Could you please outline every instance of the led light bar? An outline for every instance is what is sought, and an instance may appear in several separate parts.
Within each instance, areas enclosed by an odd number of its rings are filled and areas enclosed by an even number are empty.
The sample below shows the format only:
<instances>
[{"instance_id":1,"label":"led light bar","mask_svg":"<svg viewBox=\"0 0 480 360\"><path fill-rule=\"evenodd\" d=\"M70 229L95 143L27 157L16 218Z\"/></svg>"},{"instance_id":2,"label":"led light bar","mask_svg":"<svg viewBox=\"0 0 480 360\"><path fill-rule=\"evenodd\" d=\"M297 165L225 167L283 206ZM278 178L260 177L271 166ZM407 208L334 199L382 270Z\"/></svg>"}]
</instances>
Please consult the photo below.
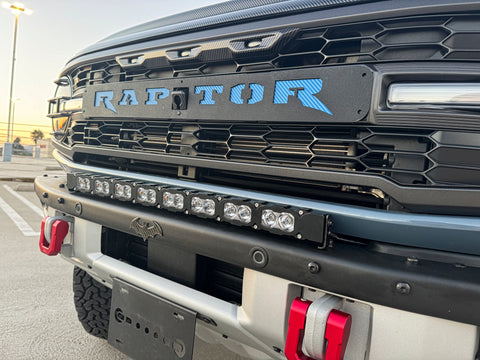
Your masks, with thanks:
<instances>
[{"instance_id":1,"label":"led light bar","mask_svg":"<svg viewBox=\"0 0 480 360\"><path fill-rule=\"evenodd\" d=\"M387 105L392 109L401 109L436 108L480 108L480 83L394 83L389 86L387 100Z\"/></svg>"},{"instance_id":2,"label":"led light bar","mask_svg":"<svg viewBox=\"0 0 480 360\"><path fill-rule=\"evenodd\" d=\"M325 247L330 223L329 216L305 209L300 209L278 204L263 203L252 199L239 199L227 195L206 193L193 190L173 188L166 185L136 184L129 180L104 178L96 175L68 173L67 178L67 187L71 190L103 197L108 196L113 199L129 202L174 212L187 214L202 218L210 219L259 230L264 230L274 234L294 237L298 239L314 241L321 248Z\"/></svg>"}]
</instances>

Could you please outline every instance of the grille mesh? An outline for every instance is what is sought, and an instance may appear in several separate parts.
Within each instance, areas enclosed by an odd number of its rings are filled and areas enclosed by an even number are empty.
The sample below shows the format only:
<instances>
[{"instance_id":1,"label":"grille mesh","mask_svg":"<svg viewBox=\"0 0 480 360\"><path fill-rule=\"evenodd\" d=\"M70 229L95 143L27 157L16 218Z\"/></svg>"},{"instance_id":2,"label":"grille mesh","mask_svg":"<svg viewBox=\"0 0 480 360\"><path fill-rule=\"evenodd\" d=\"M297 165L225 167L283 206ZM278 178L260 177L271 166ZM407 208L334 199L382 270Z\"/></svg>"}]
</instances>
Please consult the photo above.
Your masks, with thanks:
<instances>
[{"instance_id":1,"label":"grille mesh","mask_svg":"<svg viewBox=\"0 0 480 360\"><path fill-rule=\"evenodd\" d=\"M120 122L76 121L70 129L66 141L71 146L78 144L143 152L271 165L376 174L386 177L402 185L459 185L480 186L480 134L426 130L412 130L357 126L347 126L263 124L242 125L223 123L183 122L171 123L167 121L145 122Z\"/></svg>"},{"instance_id":2,"label":"grille mesh","mask_svg":"<svg viewBox=\"0 0 480 360\"><path fill-rule=\"evenodd\" d=\"M194 61L170 61L166 58L158 62L158 67L149 69L124 70L113 60L84 66L74 69L71 74L74 83L75 93L82 92L87 84L94 84L200 75L225 74L232 73L338 64L387 62L398 61L465 61L480 60L480 15L458 15L456 16L439 16L408 18L367 22L337 26L303 29L274 51L254 56L235 57L235 54L227 54L230 50L226 48L209 49L208 55Z\"/></svg>"}]
</instances>

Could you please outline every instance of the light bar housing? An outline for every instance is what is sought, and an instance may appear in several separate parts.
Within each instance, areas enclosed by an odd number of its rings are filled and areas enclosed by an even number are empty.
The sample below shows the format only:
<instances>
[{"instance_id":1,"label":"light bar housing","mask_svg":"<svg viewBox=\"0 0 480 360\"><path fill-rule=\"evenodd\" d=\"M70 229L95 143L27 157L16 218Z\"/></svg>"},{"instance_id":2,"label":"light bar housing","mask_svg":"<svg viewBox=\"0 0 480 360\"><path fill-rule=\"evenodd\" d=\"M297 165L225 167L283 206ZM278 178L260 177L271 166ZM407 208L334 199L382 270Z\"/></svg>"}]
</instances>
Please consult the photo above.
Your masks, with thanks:
<instances>
[{"instance_id":1,"label":"light bar housing","mask_svg":"<svg viewBox=\"0 0 480 360\"><path fill-rule=\"evenodd\" d=\"M219 199L220 199L217 195L213 194L209 194L201 193L193 191L194 192L188 192L188 203L189 213L190 213L199 217L206 218L218 218L220 211L220 206ZM202 208L198 211L194 208L193 203L195 200L199 200L202 204ZM214 212L208 212L206 208L206 204L214 205Z\"/></svg>"},{"instance_id":2,"label":"light bar housing","mask_svg":"<svg viewBox=\"0 0 480 360\"><path fill-rule=\"evenodd\" d=\"M160 208L166 209L170 211L177 212L185 212L186 208L188 202L187 195L183 189L173 188L167 188L159 187L160 195L160 201L157 207ZM183 197L183 202L182 206L179 206L179 202L175 203L175 197L180 198L178 197ZM172 205L166 205L166 199L170 194L172 197Z\"/></svg>"},{"instance_id":3,"label":"light bar housing","mask_svg":"<svg viewBox=\"0 0 480 360\"><path fill-rule=\"evenodd\" d=\"M92 191L93 190L94 194L103 197L110 197L110 196L112 192L112 180L107 178L92 177L93 187Z\"/></svg>"},{"instance_id":4,"label":"light bar housing","mask_svg":"<svg viewBox=\"0 0 480 360\"><path fill-rule=\"evenodd\" d=\"M253 225L255 206L255 202L252 202L247 199L241 199L227 198L222 201L221 208L222 215L222 220L236 225L247 226L251 226ZM242 221L238 213L241 206L250 208L251 214L250 221ZM225 212L225 208L228 204L233 205L236 209L236 214L232 217L228 216ZM260 205L257 203L257 207Z\"/></svg>"},{"instance_id":5,"label":"light bar housing","mask_svg":"<svg viewBox=\"0 0 480 360\"><path fill-rule=\"evenodd\" d=\"M132 201L135 203L139 203L146 206L156 206L160 198L158 191L158 186L150 184L136 184L134 192L134 198Z\"/></svg>"},{"instance_id":6,"label":"light bar housing","mask_svg":"<svg viewBox=\"0 0 480 360\"><path fill-rule=\"evenodd\" d=\"M267 231L273 234L294 237L300 240L306 240L315 242L318 248L325 248L327 244L328 233L331 222L328 215L306 209L295 208L291 206L261 202L254 199L240 199L224 194L213 194L191 189L185 189L172 187L167 184L154 184L136 183L126 179L113 179L96 175L77 173L67 173L67 186L70 191L76 191L104 197L108 194L94 191L95 181L108 182L109 186L108 196L112 199L179 213L183 213L201 218L214 220L254 229ZM284 216L292 223L291 227L281 227L277 218L275 226L266 226L262 221L262 214L269 211L275 213L277 217ZM120 197L115 192L115 185L130 186L132 190L130 199ZM235 206L236 210L243 209L246 215L242 221L239 215L229 216L225 212L226 205ZM90 191L78 186L86 181L90 181ZM207 203L213 205L215 210L210 212L203 206ZM195 204L202 204L201 208L194 209Z\"/></svg>"},{"instance_id":7,"label":"light bar housing","mask_svg":"<svg viewBox=\"0 0 480 360\"><path fill-rule=\"evenodd\" d=\"M123 201L132 201L135 193L135 186L133 182L115 180L115 181L112 182L113 186L112 187L112 193L111 197L118 200Z\"/></svg>"},{"instance_id":8,"label":"light bar housing","mask_svg":"<svg viewBox=\"0 0 480 360\"><path fill-rule=\"evenodd\" d=\"M393 83L388 87L387 104L390 109L408 109L429 108L438 109L449 108L480 109L480 83Z\"/></svg>"}]
</instances>

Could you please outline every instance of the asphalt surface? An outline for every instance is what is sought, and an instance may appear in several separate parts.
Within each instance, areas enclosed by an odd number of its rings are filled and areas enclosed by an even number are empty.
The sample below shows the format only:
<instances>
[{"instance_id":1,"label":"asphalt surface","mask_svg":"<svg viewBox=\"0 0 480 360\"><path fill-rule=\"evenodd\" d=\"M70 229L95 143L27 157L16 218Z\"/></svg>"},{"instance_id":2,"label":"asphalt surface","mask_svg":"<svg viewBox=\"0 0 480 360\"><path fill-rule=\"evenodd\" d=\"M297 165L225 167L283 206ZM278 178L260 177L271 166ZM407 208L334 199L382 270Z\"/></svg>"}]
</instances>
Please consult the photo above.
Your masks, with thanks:
<instances>
[{"instance_id":1,"label":"asphalt surface","mask_svg":"<svg viewBox=\"0 0 480 360\"><path fill-rule=\"evenodd\" d=\"M130 359L112 347L104 340L92 336L86 333L77 319L73 301L72 280L73 266L59 257L47 257L38 250L39 232L42 215L40 204L33 190L32 177L46 171L52 176L61 173L53 160L46 160L41 164L34 162L29 171L28 164L30 159L15 167L15 158L12 164L0 164L0 359L113 359ZM231 353L222 346L206 344L197 338L195 342L194 360L242 360L243 358ZM4 181L18 179L23 181Z\"/></svg>"}]
</instances>

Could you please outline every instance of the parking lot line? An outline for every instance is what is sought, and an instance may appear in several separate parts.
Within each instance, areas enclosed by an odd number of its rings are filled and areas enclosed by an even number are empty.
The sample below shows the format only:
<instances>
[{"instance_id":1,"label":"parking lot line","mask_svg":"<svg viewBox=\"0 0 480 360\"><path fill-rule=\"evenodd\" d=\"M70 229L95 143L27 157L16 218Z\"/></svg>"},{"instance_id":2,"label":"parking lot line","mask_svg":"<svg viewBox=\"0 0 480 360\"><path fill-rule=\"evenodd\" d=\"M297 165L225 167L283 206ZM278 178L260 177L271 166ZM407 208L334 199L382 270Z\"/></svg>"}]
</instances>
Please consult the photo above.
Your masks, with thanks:
<instances>
[{"instance_id":1,"label":"parking lot line","mask_svg":"<svg viewBox=\"0 0 480 360\"><path fill-rule=\"evenodd\" d=\"M25 220L9 205L0 197L0 207L6 214L15 224L19 230L23 233L24 236L39 236L40 234L39 232L35 232Z\"/></svg>"},{"instance_id":2,"label":"parking lot line","mask_svg":"<svg viewBox=\"0 0 480 360\"><path fill-rule=\"evenodd\" d=\"M37 206L19 194L10 187L7 185L3 185L4 188L14 196L22 202L31 209L37 214L43 218L44 216L44 214L42 210Z\"/></svg>"}]
</instances>

